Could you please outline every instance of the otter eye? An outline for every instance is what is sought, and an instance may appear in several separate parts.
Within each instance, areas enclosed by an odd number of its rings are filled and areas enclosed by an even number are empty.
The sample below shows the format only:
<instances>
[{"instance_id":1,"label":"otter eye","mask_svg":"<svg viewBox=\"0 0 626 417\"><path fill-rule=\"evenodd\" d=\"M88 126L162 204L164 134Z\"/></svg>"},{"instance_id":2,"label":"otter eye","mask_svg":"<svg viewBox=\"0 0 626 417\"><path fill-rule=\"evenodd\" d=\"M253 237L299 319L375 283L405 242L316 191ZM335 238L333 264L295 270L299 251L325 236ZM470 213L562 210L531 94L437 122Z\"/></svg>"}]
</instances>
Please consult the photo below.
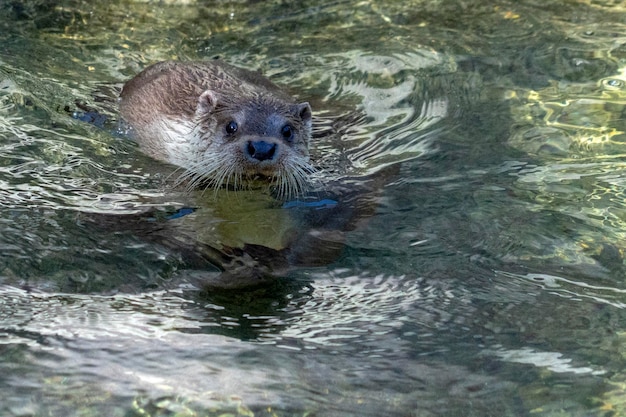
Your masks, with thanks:
<instances>
[{"instance_id":1,"label":"otter eye","mask_svg":"<svg viewBox=\"0 0 626 417\"><path fill-rule=\"evenodd\" d=\"M287 124L282 127L281 132L282 137L286 140L290 140L292 139L294 135L293 128L291 125Z\"/></svg>"},{"instance_id":2,"label":"otter eye","mask_svg":"<svg viewBox=\"0 0 626 417\"><path fill-rule=\"evenodd\" d=\"M237 131L238 127L237 123L235 121L231 121L226 125L225 129L226 133L230 135L234 134Z\"/></svg>"}]
</instances>

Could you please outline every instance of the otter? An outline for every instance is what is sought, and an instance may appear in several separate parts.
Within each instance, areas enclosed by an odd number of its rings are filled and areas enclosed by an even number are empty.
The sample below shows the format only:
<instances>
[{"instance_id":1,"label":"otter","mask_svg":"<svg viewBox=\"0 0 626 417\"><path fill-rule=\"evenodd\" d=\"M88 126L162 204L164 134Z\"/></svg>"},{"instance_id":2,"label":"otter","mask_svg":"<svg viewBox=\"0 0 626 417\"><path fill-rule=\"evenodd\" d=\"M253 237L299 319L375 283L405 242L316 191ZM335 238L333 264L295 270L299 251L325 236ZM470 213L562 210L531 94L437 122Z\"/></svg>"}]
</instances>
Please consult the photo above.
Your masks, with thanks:
<instances>
[{"instance_id":1,"label":"otter","mask_svg":"<svg viewBox=\"0 0 626 417\"><path fill-rule=\"evenodd\" d=\"M292 197L302 193L307 185L309 174L314 170L309 160L309 144L311 136L312 112L308 102L297 102L276 85L258 73L233 66L219 60L199 62L166 61L149 66L124 85L119 98L120 117L128 134L137 141L144 153L154 158L185 169L179 180L188 182L189 187L235 188L250 187L257 183L266 184L280 197Z\"/></svg>"},{"instance_id":2,"label":"otter","mask_svg":"<svg viewBox=\"0 0 626 417\"><path fill-rule=\"evenodd\" d=\"M309 153L312 137L326 136L339 138L343 135L333 127L312 129L312 113L310 103L297 101L272 82L258 73L233 66L219 60L202 62L161 62L148 67L123 85L119 98L119 132L134 139L148 156L184 169L179 179L187 185L182 195L172 191L179 202L164 206L160 203L137 207L133 214L99 213L81 216L87 223L109 232L129 234L167 249L182 267L177 277L199 288L219 290L265 287L299 267L319 267L333 262L343 253L345 232L352 230L373 214L386 175L377 175L370 180L335 180L332 175L325 176L321 188ZM204 196L206 188L215 189L207 201Z\"/></svg>"}]
</instances>

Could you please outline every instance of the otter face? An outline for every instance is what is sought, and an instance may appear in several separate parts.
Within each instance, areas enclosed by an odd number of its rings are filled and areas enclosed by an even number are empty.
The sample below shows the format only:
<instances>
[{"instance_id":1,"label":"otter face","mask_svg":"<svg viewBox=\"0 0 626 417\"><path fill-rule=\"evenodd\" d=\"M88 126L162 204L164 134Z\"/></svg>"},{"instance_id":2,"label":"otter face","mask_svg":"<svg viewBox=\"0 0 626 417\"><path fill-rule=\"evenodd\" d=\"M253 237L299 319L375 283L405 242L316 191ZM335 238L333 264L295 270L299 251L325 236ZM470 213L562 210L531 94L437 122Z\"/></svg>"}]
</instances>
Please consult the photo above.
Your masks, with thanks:
<instances>
[{"instance_id":1,"label":"otter face","mask_svg":"<svg viewBox=\"0 0 626 417\"><path fill-rule=\"evenodd\" d=\"M254 97L244 100L245 104L241 105L241 97L237 98L237 103L231 103L232 99L218 96L214 91L206 90L199 98L195 116L192 148L196 149L185 166L189 171L186 175L190 178L193 185L200 182L207 182L211 186L219 187L223 185L238 187L254 181L261 180L274 187L279 195L286 197L302 192L307 182L308 174L313 171L309 161L309 153L308 149L311 132L311 109L308 103L293 104L273 97Z\"/></svg>"}]
</instances>

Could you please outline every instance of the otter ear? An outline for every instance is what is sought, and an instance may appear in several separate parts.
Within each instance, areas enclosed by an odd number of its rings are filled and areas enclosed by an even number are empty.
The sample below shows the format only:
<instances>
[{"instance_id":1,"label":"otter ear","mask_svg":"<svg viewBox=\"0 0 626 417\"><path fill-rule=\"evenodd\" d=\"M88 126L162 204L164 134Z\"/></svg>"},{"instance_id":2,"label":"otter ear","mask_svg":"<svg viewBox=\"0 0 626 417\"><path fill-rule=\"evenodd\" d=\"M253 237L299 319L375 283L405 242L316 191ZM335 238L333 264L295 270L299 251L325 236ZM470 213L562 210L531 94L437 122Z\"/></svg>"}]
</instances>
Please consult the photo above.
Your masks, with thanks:
<instances>
[{"instance_id":1,"label":"otter ear","mask_svg":"<svg viewBox=\"0 0 626 417\"><path fill-rule=\"evenodd\" d=\"M214 110L217 104L217 98L215 94L212 90L206 90L199 96L195 114L208 113Z\"/></svg>"},{"instance_id":2,"label":"otter ear","mask_svg":"<svg viewBox=\"0 0 626 417\"><path fill-rule=\"evenodd\" d=\"M297 112L298 116L302 119L303 122L308 123L311 121L312 117L312 111L310 106L308 102L305 102L297 104Z\"/></svg>"}]
</instances>

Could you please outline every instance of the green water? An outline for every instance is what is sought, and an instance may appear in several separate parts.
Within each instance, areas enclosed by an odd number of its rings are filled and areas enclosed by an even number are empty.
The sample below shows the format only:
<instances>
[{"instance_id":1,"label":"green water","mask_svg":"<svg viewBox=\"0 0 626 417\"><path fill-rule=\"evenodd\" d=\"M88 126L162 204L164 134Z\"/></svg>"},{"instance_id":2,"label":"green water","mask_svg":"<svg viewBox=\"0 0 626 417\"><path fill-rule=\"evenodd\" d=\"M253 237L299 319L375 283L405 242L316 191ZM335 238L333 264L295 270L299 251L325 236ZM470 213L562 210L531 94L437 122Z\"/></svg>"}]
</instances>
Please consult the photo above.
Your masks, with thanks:
<instances>
[{"instance_id":1,"label":"green water","mask_svg":"<svg viewBox=\"0 0 626 417\"><path fill-rule=\"evenodd\" d=\"M14 416L626 416L626 232L626 9L620 1L403 1L262 1L182 2L5 1L0 3L0 415ZM292 268L285 277L254 291L219 292L198 290L195 285L211 272L186 264L179 248L128 230L123 220L146 208L180 207L192 197L165 187L168 168L145 157L129 140L119 137L111 125L99 128L70 117L78 103L87 103L114 120L114 110L93 98L98 92L127 80L147 65L162 59L208 59L217 56L237 65L260 70L302 100L310 101L319 124L312 152L324 178L330 176L344 189L359 188L375 177L376 189L352 226L346 228L343 252L322 266ZM200 198L203 213L228 211ZM339 119L339 133L330 138L322 132ZM107 228L93 226L99 215L113 220Z\"/></svg>"}]
</instances>

